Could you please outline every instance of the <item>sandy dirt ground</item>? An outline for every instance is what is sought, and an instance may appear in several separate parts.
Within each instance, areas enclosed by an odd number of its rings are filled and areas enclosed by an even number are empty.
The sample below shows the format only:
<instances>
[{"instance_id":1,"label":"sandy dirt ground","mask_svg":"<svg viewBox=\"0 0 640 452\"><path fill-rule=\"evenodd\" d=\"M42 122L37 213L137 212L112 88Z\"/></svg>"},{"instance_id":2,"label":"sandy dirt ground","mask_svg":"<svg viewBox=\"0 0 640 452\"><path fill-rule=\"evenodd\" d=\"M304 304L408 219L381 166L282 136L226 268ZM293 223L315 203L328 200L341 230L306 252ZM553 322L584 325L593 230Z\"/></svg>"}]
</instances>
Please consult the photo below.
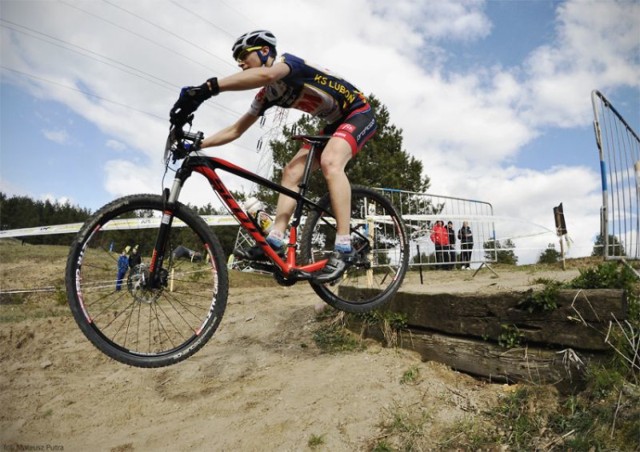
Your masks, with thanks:
<instances>
[{"instance_id":1,"label":"sandy dirt ground","mask_svg":"<svg viewBox=\"0 0 640 452\"><path fill-rule=\"evenodd\" d=\"M404 413L421 412L430 419L419 433L432 449L444 448L442 432L459 420L472 420L510 390L507 386L477 380L434 362L422 362L417 354L367 341L364 350L333 354L323 353L312 339L321 322L313 309L318 299L306 283L286 288L263 281L258 287L232 287L225 316L216 335L199 353L178 365L160 369L138 369L112 361L94 348L79 330L64 303L63 293L30 294L25 300L3 297L0 306L0 450L128 451L133 450L293 451L308 450L345 451L370 451L389 435L385 426ZM570 279L578 270L537 272L497 270L499 278L486 268L473 277L474 271L424 272L425 284L421 285L417 273L412 274L402 290L454 293L464 291L497 292L531 287L535 278ZM62 287L64 255L26 261L14 258L12 247L0 246L0 286L3 291L14 288ZM407 384L402 381L409 369L419 376Z\"/></svg>"}]
</instances>

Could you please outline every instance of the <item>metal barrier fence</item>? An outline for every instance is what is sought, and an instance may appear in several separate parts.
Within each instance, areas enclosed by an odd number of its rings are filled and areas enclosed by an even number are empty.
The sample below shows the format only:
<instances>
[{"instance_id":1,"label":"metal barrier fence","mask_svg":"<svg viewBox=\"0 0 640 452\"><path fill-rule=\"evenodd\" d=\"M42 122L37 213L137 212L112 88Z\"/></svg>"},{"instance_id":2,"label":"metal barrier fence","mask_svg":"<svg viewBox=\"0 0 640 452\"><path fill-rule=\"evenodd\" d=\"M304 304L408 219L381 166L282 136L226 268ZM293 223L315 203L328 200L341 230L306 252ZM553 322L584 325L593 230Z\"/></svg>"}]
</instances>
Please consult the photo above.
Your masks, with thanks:
<instances>
[{"instance_id":1,"label":"metal barrier fence","mask_svg":"<svg viewBox=\"0 0 640 452\"><path fill-rule=\"evenodd\" d=\"M492 205L488 202L447 196L390 189L378 189L399 209L409 233L411 248L410 265L415 266L432 266L443 269L449 269L455 267L470 268L470 264L483 264L497 261L497 247ZM446 227L450 221L454 233L448 234L446 244L439 243L437 222L441 222ZM460 233L465 223L471 233L470 236Z\"/></svg>"},{"instance_id":2,"label":"metal barrier fence","mask_svg":"<svg viewBox=\"0 0 640 452\"><path fill-rule=\"evenodd\" d=\"M495 241L495 231L492 205L487 202L423 193L377 188L384 196L390 199L403 218L410 238L410 266L432 266L442 269L449 269L455 267L467 268L497 261L497 245ZM255 241L240 227L235 244L236 248L252 247ZM445 228L450 221L454 234L446 233L445 243L441 242L444 237L438 233L436 225L440 220ZM245 262L230 258L230 267L242 270L249 265ZM471 234L458 235L465 222ZM394 249L388 249L388 259L395 260ZM385 265L385 261L373 262L373 266Z\"/></svg>"},{"instance_id":3,"label":"metal barrier fence","mask_svg":"<svg viewBox=\"0 0 640 452\"><path fill-rule=\"evenodd\" d=\"M603 203L601 210L601 235L604 258L614 260L640 260L640 139L609 101L599 92L595 90L591 93L594 113L594 130L600 158L601 168Z\"/></svg>"}]
</instances>

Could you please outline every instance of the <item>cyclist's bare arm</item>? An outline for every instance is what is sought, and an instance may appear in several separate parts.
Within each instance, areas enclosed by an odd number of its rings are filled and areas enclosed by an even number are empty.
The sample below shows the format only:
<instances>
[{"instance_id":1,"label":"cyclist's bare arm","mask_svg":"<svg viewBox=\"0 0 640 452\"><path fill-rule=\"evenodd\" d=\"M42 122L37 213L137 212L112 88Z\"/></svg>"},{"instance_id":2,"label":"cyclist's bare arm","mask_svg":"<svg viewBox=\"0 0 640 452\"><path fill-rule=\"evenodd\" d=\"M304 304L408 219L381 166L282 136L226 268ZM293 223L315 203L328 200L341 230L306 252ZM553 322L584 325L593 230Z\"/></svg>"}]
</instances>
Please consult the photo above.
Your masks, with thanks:
<instances>
[{"instance_id":1,"label":"cyclist's bare arm","mask_svg":"<svg viewBox=\"0 0 640 452\"><path fill-rule=\"evenodd\" d=\"M218 84L220 91L238 91L252 89L265 86L283 78L290 73L290 67L284 63L277 63L270 67L249 68L240 72L218 80Z\"/></svg>"},{"instance_id":2,"label":"cyclist's bare arm","mask_svg":"<svg viewBox=\"0 0 640 452\"><path fill-rule=\"evenodd\" d=\"M251 68L224 78L218 80L218 84L220 91L235 91L246 90L261 87L274 82L286 76L290 71L289 65L282 63L277 63L270 67ZM233 124L206 138L201 144L201 148L211 147L226 144L238 138L252 125L256 122L258 117L246 112L240 119Z\"/></svg>"},{"instance_id":3,"label":"cyclist's bare arm","mask_svg":"<svg viewBox=\"0 0 640 452\"><path fill-rule=\"evenodd\" d=\"M226 144L240 137L249 127L255 123L258 117L249 113L246 113L233 124L204 139L201 144L201 148L211 147Z\"/></svg>"}]
</instances>

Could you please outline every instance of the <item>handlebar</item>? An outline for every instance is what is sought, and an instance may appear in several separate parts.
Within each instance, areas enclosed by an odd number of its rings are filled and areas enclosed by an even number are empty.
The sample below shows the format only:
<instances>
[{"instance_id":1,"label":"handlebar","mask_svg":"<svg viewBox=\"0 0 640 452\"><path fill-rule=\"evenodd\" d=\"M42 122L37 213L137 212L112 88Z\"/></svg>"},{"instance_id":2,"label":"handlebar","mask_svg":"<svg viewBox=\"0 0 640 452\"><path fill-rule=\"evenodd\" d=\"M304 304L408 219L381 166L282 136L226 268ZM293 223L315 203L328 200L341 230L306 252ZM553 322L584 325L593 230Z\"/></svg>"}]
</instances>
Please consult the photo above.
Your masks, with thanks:
<instances>
[{"instance_id":1,"label":"handlebar","mask_svg":"<svg viewBox=\"0 0 640 452\"><path fill-rule=\"evenodd\" d=\"M199 131L194 132L183 130L184 124L172 124L170 128L166 143L164 155L164 160L167 164L170 158L174 164L178 160L186 158L189 153L200 150L200 146L204 138L204 133ZM189 126L194 115L190 115L188 122Z\"/></svg>"}]
</instances>

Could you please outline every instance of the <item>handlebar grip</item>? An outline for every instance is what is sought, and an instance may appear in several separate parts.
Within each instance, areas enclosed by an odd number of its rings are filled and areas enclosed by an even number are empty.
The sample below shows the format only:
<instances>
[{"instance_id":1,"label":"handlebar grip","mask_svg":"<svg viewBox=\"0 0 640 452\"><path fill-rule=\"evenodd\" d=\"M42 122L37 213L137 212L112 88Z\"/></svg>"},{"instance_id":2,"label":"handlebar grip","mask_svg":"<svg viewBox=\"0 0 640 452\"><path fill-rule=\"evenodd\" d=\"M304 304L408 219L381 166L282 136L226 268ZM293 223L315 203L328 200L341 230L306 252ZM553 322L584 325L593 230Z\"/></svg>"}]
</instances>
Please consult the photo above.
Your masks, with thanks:
<instances>
[{"instance_id":1,"label":"handlebar grip","mask_svg":"<svg viewBox=\"0 0 640 452\"><path fill-rule=\"evenodd\" d=\"M187 140L195 142L195 141L203 139L201 137L203 136L202 132L183 132L183 133L182 137Z\"/></svg>"}]
</instances>

